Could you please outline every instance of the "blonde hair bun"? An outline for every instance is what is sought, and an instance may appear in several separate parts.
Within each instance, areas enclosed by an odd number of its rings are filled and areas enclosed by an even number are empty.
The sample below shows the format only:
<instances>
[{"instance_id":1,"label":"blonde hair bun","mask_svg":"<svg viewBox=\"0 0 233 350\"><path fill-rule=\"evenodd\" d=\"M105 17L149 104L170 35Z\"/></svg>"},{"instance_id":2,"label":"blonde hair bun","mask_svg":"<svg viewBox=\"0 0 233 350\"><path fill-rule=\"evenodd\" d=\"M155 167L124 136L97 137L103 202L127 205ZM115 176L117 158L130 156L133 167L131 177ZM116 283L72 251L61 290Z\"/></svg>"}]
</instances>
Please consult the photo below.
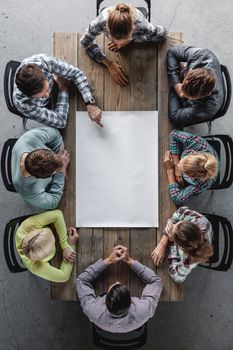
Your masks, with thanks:
<instances>
[{"instance_id":1,"label":"blonde hair bun","mask_svg":"<svg viewBox=\"0 0 233 350\"><path fill-rule=\"evenodd\" d=\"M119 11L120 12L124 12L122 13L126 12L130 12L130 10L129 6L123 3L118 3L120 4L117 4L115 9Z\"/></svg>"}]
</instances>

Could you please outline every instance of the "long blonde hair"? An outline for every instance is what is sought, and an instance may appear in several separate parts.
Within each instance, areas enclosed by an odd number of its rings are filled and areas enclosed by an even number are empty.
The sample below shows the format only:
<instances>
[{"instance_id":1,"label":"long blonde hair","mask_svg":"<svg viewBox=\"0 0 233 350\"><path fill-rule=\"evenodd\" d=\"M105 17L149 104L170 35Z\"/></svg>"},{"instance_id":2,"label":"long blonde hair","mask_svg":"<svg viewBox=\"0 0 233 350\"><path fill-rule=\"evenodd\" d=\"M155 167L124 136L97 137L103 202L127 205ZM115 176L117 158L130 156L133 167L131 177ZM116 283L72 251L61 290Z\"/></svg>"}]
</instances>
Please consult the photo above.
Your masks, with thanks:
<instances>
[{"instance_id":1,"label":"long blonde hair","mask_svg":"<svg viewBox=\"0 0 233 350\"><path fill-rule=\"evenodd\" d=\"M196 177L204 181L217 176L218 168L218 161L215 156L210 153L200 153L196 152L186 156L182 159L182 164L183 172L187 175L191 177Z\"/></svg>"},{"instance_id":2,"label":"long blonde hair","mask_svg":"<svg viewBox=\"0 0 233 350\"><path fill-rule=\"evenodd\" d=\"M44 228L34 230L27 234L23 240L22 245L22 250L25 256L34 261L39 261L44 259L49 256L55 243L55 239L53 234L50 228L46 227L42 227Z\"/></svg>"}]
</instances>

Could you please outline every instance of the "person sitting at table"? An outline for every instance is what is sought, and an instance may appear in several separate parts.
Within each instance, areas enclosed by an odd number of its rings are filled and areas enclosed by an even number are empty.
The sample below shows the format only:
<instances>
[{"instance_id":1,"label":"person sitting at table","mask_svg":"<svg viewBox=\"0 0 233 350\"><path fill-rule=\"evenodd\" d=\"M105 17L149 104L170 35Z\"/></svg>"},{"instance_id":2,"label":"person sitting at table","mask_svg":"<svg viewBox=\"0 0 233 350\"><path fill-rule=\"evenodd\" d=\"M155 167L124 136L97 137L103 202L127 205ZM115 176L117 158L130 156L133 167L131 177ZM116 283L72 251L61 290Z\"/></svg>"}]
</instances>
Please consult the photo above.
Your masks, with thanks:
<instances>
[{"instance_id":1,"label":"person sitting at table","mask_svg":"<svg viewBox=\"0 0 233 350\"><path fill-rule=\"evenodd\" d=\"M183 131L173 129L170 134L169 149L165 154L164 161L164 167L166 171L169 185L168 186L170 197L177 205L180 205L192 196L205 191L215 183L219 170L219 163L217 154L215 151L205 139Z\"/></svg>"},{"instance_id":2,"label":"person sitting at table","mask_svg":"<svg viewBox=\"0 0 233 350\"><path fill-rule=\"evenodd\" d=\"M152 270L129 256L128 250L125 246L117 245L113 250L109 257L104 259L100 259L96 262L85 269L78 277L76 283L77 292L83 311L89 319L93 323L100 328L107 331L115 333L126 333L134 330L142 326L150 318L154 315L162 290L162 283L160 277L155 274ZM141 298L135 297L131 297L129 289L118 281L110 286L107 292L97 297L95 293L93 285L100 274L110 265L118 262L122 261L129 265L131 268L146 285L143 290Z\"/></svg>"},{"instance_id":3,"label":"person sitting at table","mask_svg":"<svg viewBox=\"0 0 233 350\"><path fill-rule=\"evenodd\" d=\"M103 9L97 18L93 20L82 37L81 38L80 42L89 56L97 62L104 64L107 68L111 76L119 85L123 86L128 83L128 78L126 73L122 66L106 57L106 56L95 41L96 37L102 33L109 39L108 48L109 50L116 51L133 41L136 42L145 42L143 41L160 42L166 39L167 31L163 26L155 26L148 22L142 13L138 9L133 6L122 3L120 3L115 6Z\"/></svg>"},{"instance_id":4,"label":"person sitting at table","mask_svg":"<svg viewBox=\"0 0 233 350\"><path fill-rule=\"evenodd\" d=\"M34 215L23 221L17 230L15 239L16 241L16 248L23 264L29 271L38 276L53 282L64 282L68 281L72 271L73 265L76 259L75 245L78 238L76 228L69 227L67 235L67 230L62 212L59 210L53 210ZM63 252L63 260L59 268L54 267L49 264L49 261L54 257L56 252L55 245L55 238L50 227L46 226L53 224L58 235L61 248Z\"/></svg>"},{"instance_id":5,"label":"person sitting at table","mask_svg":"<svg viewBox=\"0 0 233 350\"><path fill-rule=\"evenodd\" d=\"M167 68L170 88L169 99L169 120L177 127L183 127L200 123L206 121L211 120L221 107L224 100L224 89L220 63L212 51L205 49L184 45L171 47L167 53Z\"/></svg>"},{"instance_id":6,"label":"person sitting at table","mask_svg":"<svg viewBox=\"0 0 233 350\"><path fill-rule=\"evenodd\" d=\"M91 91L91 88L87 79L81 70L55 57L51 57L44 54L36 54L23 60L16 73L13 95L13 103L20 113L25 117L56 128L65 128L67 122L69 106L69 97L68 88L70 80L75 84L82 96L86 106L90 119L101 126L101 110L97 107L96 102ZM57 82L58 94L54 111L46 107L50 101L50 94L54 86L54 82Z\"/></svg>"},{"instance_id":7,"label":"person sitting at table","mask_svg":"<svg viewBox=\"0 0 233 350\"><path fill-rule=\"evenodd\" d=\"M187 207L180 207L167 222L163 235L159 243L152 253L151 255L155 265L158 266L164 259L166 252L167 246L169 246L169 253L168 257L169 263L169 268L168 270L171 277L175 282L180 283L184 281L189 273L200 263L208 261L208 259L213 253L213 248L211 244L212 238L212 226L205 216L195 211L191 210Z\"/></svg>"},{"instance_id":8,"label":"person sitting at table","mask_svg":"<svg viewBox=\"0 0 233 350\"><path fill-rule=\"evenodd\" d=\"M12 176L12 180L16 190L21 194L24 199L32 205L40 208L49 209L54 209L57 207L63 193L65 177L70 158L67 151L62 148L64 147L62 137L57 129L50 127L41 127L32 129L21 136L15 144L12 150L12 158L11 162Z\"/></svg>"}]
</instances>

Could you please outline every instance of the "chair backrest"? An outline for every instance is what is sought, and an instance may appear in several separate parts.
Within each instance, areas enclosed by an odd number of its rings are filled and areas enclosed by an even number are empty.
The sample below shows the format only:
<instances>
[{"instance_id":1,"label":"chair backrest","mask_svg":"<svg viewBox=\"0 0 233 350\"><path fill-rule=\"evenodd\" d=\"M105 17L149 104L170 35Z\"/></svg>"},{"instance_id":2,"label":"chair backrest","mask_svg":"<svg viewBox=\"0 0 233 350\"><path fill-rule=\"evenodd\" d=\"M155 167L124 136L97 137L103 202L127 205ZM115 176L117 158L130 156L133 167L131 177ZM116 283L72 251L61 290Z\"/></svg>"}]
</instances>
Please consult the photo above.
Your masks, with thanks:
<instances>
[{"instance_id":1,"label":"chair backrest","mask_svg":"<svg viewBox=\"0 0 233 350\"><path fill-rule=\"evenodd\" d=\"M15 139L8 139L3 146L1 157L1 171L3 182L7 190L12 192L16 192L15 188L12 181L11 162L12 154L12 150L17 140L17 138L13 138Z\"/></svg>"},{"instance_id":2,"label":"chair backrest","mask_svg":"<svg viewBox=\"0 0 233 350\"><path fill-rule=\"evenodd\" d=\"M233 231L231 223L227 219L223 217L218 215L210 214L203 213L210 222L212 226L213 230L213 242L212 242L214 250L214 254L213 255L206 264L199 264L199 266L210 269L221 271L227 271L231 266L233 258Z\"/></svg>"},{"instance_id":3,"label":"chair backrest","mask_svg":"<svg viewBox=\"0 0 233 350\"><path fill-rule=\"evenodd\" d=\"M20 258L16 250L15 243L15 235L17 230L20 225L25 219L29 217L30 216L23 216L16 218L9 221L6 225L4 233L4 240L3 244L4 248L4 253L7 265L9 269L12 273L22 272L27 270L28 269L24 268L20 260Z\"/></svg>"},{"instance_id":4,"label":"chair backrest","mask_svg":"<svg viewBox=\"0 0 233 350\"><path fill-rule=\"evenodd\" d=\"M146 9L143 7L137 7L137 9L141 11L143 14L148 20L150 23L151 17L151 0L143 0L145 1L147 5L147 9ZM103 7L100 11L100 7L101 3L105 0L97 0L96 3L96 14L98 17L99 13L103 10Z\"/></svg>"},{"instance_id":5,"label":"chair backrest","mask_svg":"<svg viewBox=\"0 0 233 350\"><path fill-rule=\"evenodd\" d=\"M120 349L125 350L141 348L142 346L146 344L147 336L147 322L144 325L137 329L131 332L127 333L113 333L105 331L93 324L93 339L94 345L100 348L104 349L115 350Z\"/></svg>"},{"instance_id":6,"label":"chair backrest","mask_svg":"<svg viewBox=\"0 0 233 350\"><path fill-rule=\"evenodd\" d=\"M217 152L220 162L220 173L216 181L211 188L212 189L223 189L227 188L231 186L233 181L233 142L232 138L228 135L224 135L218 134L219 135L214 135L204 136L204 137L208 142L215 150ZM222 154L224 154L224 159L223 161Z\"/></svg>"},{"instance_id":7,"label":"chair backrest","mask_svg":"<svg viewBox=\"0 0 233 350\"><path fill-rule=\"evenodd\" d=\"M224 94L224 100L222 105L220 109L213 118L212 120L219 118L225 115L229 107L231 99L232 92L232 88L230 75L228 70L226 66L221 64L221 69L223 82Z\"/></svg>"},{"instance_id":8,"label":"chair backrest","mask_svg":"<svg viewBox=\"0 0 233 350\"><path fill-rule=\"evenodd\" d=\"M6 66L4 76L4 94L7 107L10 112L20 116L23 118L24 117L17 109L14 105L13 101L13 97L14 81L16 71L20 65L20 62L16 61L9 61Z\"/></svg>"}]
</instances>

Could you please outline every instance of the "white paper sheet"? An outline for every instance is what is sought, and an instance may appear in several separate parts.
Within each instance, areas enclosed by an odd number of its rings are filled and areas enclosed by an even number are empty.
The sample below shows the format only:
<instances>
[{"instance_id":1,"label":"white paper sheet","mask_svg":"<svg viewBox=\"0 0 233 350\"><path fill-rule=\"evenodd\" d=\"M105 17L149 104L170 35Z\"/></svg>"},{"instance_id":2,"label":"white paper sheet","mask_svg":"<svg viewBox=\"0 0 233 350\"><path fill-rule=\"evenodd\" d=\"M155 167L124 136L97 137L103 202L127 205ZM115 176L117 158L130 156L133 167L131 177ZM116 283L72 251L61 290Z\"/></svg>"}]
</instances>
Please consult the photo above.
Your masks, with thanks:
<instances>
[{"instance_id":1,"label":"white paper sheet","mask_svg":"<svg viewBox=\"0 0 233 350\"><path fill-rule=\"evenodd\" d=\"M158 111L122 112L103 112L102 122L105 127L102 128L90 121L87 112L77 112L76 128L76 227L158 227Z\"/></svg>"}]
</instances>

